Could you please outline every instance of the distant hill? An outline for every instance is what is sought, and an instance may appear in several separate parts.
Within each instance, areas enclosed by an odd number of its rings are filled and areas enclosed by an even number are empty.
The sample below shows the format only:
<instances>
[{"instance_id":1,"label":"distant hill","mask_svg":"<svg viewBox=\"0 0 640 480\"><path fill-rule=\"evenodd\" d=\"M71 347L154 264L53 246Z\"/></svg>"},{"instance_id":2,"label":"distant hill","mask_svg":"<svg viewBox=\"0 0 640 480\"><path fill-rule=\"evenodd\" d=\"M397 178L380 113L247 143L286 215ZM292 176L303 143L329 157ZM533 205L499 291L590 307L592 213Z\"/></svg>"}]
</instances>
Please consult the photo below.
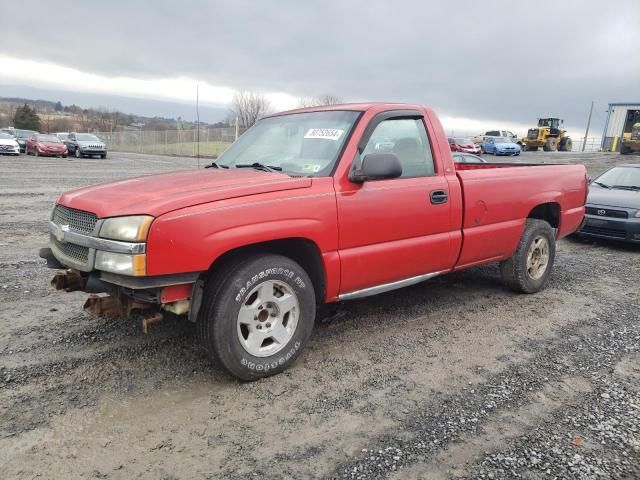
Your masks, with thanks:
<instances>
[{"instance_id":1,"label":"distant hill","mask_svg":"<svg viewBox=\"0 0 640 480\"><path fill-rule=\"evenodd\" d=\"M195 101L191 104L159 100L110 95L97 94L82 92L73 92L62 90L53 90L14 85L0 85L0 101L14 100L28 103L38 109L47 108L59 101L65 105L77 105L85 109L105 110L116 111L139 118L148 118L181 119L193 123L196 119ZM212 124L224 121L231 113L230 109L222 105L218 106L200 104L200 122Z\"/></svg>"}]
</instances>

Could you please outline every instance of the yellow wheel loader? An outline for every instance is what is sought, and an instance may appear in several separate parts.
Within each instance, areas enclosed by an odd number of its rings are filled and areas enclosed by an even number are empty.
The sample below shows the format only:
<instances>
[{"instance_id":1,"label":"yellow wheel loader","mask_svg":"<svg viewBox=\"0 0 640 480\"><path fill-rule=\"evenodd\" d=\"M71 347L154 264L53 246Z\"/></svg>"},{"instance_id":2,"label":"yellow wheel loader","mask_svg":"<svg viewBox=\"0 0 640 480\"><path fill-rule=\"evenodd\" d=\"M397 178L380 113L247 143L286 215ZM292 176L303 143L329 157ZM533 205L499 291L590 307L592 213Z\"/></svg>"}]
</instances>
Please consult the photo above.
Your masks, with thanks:
<instances>
[{"instance_id":1,"label":"yellow wheel loader","mask_svg":"<svg viewBox=\"0 0 640 480\"><path fill-rule=\"evenodd\" d=\"M631 132L623 134L621 146L620 153L624 155L632 153L640 153L640 122L636 122L632 127Z\"/></svg>"},{"instance_id":2,"label":"yellow wheel loader","mask_svg":"<svg viewBox=\"0 0 640 480\"><path fill-rule=\"evenodd\" d=\"M563 120L556 118L539 118L537 128L529 129L526 137L522 138L522 142L526 151L536 151L541 147L546 151L571 151L572 147L572 140L566 135L566 131L561 128Z\"/></svg>"}]
</instances>

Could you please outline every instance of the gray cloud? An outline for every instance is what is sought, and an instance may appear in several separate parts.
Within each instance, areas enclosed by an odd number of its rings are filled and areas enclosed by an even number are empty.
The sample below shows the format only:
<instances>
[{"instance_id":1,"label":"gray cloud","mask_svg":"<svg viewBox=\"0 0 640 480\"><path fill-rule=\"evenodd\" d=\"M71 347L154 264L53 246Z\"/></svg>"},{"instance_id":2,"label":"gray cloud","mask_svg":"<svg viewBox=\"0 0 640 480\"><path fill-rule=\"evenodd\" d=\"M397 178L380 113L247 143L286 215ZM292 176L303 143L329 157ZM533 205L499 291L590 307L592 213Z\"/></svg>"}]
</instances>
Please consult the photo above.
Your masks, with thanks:
<instances>
[{"instance_id":1,"label":"gray cloud","mask_svg":"<svg viewBox=\"0 0 640 480\"><path fill-rule=\"evenodd\" d=\"M328 92L349 100L390 100L423 103L449 115L527 124L544 115L562 116L568 125L583 126L591 99L597 101L597 123L609 101L640 101L640 28L640 3L636 1L482 1L427 2L423 0L306 2L293 0L217 2L167 1L141 2L113 0L109 2L21 2L20 11L25 21L4 22L0 53L53 62L90 72L144 78L160 78L185 75L233 88L285 92L299 97Z\"/></svg>"}]
</instances>

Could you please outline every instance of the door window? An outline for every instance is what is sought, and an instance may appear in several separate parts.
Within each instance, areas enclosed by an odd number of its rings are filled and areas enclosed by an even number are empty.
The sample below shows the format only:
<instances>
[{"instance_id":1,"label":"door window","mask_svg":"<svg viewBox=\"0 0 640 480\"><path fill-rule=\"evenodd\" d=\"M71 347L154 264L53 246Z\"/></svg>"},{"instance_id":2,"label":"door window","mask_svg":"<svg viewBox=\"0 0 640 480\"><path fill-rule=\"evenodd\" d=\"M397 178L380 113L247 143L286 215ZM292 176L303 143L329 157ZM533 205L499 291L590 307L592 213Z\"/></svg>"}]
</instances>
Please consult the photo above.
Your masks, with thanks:
<instances>
[{"instance_id":1,"label":"door window","mask_svg":"<svg viewBox=\"0 0 640 480\"><path fill-rule=\"evenodd\" d=\"M422 119L389 119L381 122L374 130L361 156L363 158L370 153L392 153L396 155L402 164L402 178L429 176L434 175L435 171L431 148Z\"/></svg>"}]
</instances>

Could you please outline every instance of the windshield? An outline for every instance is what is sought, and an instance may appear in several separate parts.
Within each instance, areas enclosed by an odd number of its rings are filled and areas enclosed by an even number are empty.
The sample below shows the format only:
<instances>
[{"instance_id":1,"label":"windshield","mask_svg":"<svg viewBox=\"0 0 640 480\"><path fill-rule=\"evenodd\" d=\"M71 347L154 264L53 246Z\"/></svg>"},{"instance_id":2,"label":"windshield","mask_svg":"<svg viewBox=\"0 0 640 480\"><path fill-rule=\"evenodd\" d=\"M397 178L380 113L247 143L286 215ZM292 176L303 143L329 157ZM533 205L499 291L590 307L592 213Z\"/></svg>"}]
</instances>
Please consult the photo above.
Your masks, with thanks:
<instances>
[{"instance_id":1,"label":"windshield","mask_svg":"<svg viewBox=\"0 0 640 480\"><path fill-rule=\"evenodd\" d=\"M553 128L558 128L559 123L559 119L551 118L547 118L545 119L539 119L539 121L538 125L543 127L545 126Z\"/></svg>"},{"instance_id":2,"label":"windshield","mask_svg":"<svg viewBox=\"0 0 640 480\"><path fill-rule=\"evenodd\" d=\"M512 142L508 139L500 137L498 137L494 139L495 144L496 143L510 143Z\"/></svg>"},{"instance_id":3,"label":"windshield","mask_svg":"<svg viewBox=\"0 0 640 480\"><path fill-rule=\"evenodd\" d=\"M216 162L221 167L231 168L242 165L246 166L256 163L280 169L285 173L292 175L317 176L330 176L333 166L360 113L353 111L320 111L276 116L263 119L247 131L220 156Z\"/></svg>"},{"instance_id":4,"label":"windshield","mask_svg":"<svg viewBox=\"0 0 640 480\"><path fill-rule=\"evenodd\" d=\"M55 135L61 140L64 140L68 138L68 134L66 133L59 133Z\"/></svg>"},{"instance_id":5,"label":"windshield","mask_svg":"<svg viewBox=\"0 0 640 480\"><path fill-rule=\"evenodd\" d=\"M82 141L91 141L100 142L99 138L92 134L77 134L76 136L77 140Z\"/></svg>"},{"instance_id":6,"label":"windshield","mask_svg":"<svg viewBox=\"0 0 640 480\"><path fill-rule=\"evenodd\" d=\"M473 143L472 139L470 138L455 138L454 140L456 144L461 145L468 145Z\"/></svg>"},{"instance_id":7,"label":"windshield","mask_svg":"<svg viewBox=\"0 0 640 480\"><path fill-rule=\"evenodd\" d=\"M15 134L17 138L27 138L36 133L38 133L37 132L29 130L15 130L16 133Z\"/></svg>"},{"instance_id":8,"label":"windshield","mask_svg":"<svg viewBox=\"0 0 640 480\"><path fill-rule=\"evenodd\" d=\"M640 188L640 167L626 167L622 166L620 167L615 167L609 170L594 180L594 182L615 188Z\"/></svg>"},{"instance_id":9,"label":"windshield","mask_svg":"<svg viewBox=\"0 0 640 480\"><path fill-rule=\"evenodd\" d=\"M54 135L38 135L37 138L38 141L45 142L57 143L61 143L59 139Z\"/></svg>"},{"instance_id":10,"label":"windshield","mask_svg":"<svg viewBox=\"0 0 640 480\"><path fill-rule=\"evenodd\" d=\"M15 138L11 135L6 133L0 132L0 139L13 139Z\"/></svg>"}]
</instances>

